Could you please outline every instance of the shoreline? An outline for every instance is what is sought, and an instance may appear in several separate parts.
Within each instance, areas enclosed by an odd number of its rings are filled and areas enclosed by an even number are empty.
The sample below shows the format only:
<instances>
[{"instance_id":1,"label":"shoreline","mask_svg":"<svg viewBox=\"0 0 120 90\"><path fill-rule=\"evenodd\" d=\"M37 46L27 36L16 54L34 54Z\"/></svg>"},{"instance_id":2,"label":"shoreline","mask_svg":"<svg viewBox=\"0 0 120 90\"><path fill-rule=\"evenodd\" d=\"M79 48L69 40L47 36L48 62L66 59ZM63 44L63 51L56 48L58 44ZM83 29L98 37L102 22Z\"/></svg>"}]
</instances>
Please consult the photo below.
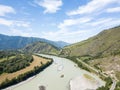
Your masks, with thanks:
<instances>
[{"instance_id":1,"label":"shoreline","mask_svg":"<svg viewBox=\"0 0 120 90\"><path fill-rule=\"evenodd\" d=\"M21 74L16 78L15 78L15 82L11 82L13 81L11 80L8 82L2 85L2 83L0 88L3 90L8 90L15 89L14 86L17 87L22 85L28 82L29 81L33 80L37 75L50 65L52 64L53 60L49 61L51 62L47 61L46 62L46 63L42 65L37 67L38 68L34 68L34 69L23 74ZM20 75L24 75L22 78L22 80L17 82L16 81L19 80ZM24 81L23 79L24 77ZM14 79L14 78L13 77L13 79Z\"/></svg>"},{"instance_id":2,"label":"shoreline","mask_svg":"<svg viewBox=\"0 0 120 90\"><path fill-rule=\"evenodd\" d=\"M17 84L11 86L4 89L1 90L13 90L18 87L22 86L22 85L27 83L31 81L38 76L36 75L34 76L33 76L24 81L21 82Z\"/></svg>"}]
</instances>

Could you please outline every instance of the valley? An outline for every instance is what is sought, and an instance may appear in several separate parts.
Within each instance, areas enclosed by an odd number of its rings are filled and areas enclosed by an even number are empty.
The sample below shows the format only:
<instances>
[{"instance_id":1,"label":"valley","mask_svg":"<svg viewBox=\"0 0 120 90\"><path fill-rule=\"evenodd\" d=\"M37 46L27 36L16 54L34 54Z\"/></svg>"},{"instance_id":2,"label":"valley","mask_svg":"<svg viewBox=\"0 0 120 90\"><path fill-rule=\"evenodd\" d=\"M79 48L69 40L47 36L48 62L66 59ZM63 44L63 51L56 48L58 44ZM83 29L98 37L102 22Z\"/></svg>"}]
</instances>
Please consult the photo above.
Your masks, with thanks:
<instances>
[{"instance_id":1,"label":"valley","mask_svg":"<svg viewBox=\"0 0 120 90\"><path fill-rule=\"evenodd\" d=\"M46 90L69 90L71 87L71 90L74 90L74 87L70 86L70 81L72 86L73 85L72 80L74 81L75 78L78 77L80 78L80 83L83 83L81 84L78 83L82 89L80 90L91 89L96 89L96 88L101 86L105 84L105 82L100 79L99 78L99 77L93 74L81 69L80 68L75 66L76 64L67 59L58 57L57 56L47 55L39 54L37 55L43 56L48 58L52 58L54 60L52 64L53 65L51 65L42 72L38 74L37 74L35 78L29 80L29 79L24 82L18 84L10 87L9 86L8 90L10 89L17 90L22 90L27 89L27 90L31 89L32 90L32 89L39 90L40 85L41 86L45 86ZM58 69L62 66L64 67L62 69ZM91 77L92 78L87 78L87 77ZM86 88L86 84L88 85ZM77 89L79 90L79 88Z\"/></svg>"},{"instance_id":2,"label":"valley","mask_svg":"<svg viewBox=\"0 0 120 90\"><path fill-rule=\"evenodd\" d=\"M0 51L0 82L0 86L1 88L5 88L5 90L10 90L8 89L16 90L33 89L38 90L40 86L44 85L47 90L75 90L75 88L79 89L82 88L81 90L89 89L102 90L120 90L120 37L120 26L119 26L105 30L101 32L97 35L80 42L69 45L66 46L61 48L61 47L54 45L54 43L50 43L42 41L37 41L30 43L26 44L24 47L12 49L6 49L2 48ZM88 86L86 88L86 84L87 82ZM82 83L81 85L79 84Z\"/></svg>"},{"instance_id":3,"label":"valley","mask_svg":"<svg viewBox=\"0 0 120 90\"><path fill-rule=\"evenodd\" d=\"M120 0L0 0L0 90L120 90Z\"/></svg>"}]
</instances>

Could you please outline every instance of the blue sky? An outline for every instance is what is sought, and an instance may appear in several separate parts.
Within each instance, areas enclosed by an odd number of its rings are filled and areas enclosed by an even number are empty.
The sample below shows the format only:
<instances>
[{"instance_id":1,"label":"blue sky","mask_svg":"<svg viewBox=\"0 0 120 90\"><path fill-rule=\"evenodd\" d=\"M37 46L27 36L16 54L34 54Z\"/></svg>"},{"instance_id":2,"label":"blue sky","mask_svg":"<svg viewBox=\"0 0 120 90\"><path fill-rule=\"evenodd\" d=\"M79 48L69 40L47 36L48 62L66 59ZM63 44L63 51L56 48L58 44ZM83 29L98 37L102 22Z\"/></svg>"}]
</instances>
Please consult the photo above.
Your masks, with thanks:
<instances>
[{"instance_id":1,"label":"blue sky","mask_svg":"<svg viewBox=\"0 0 120 90\"><path fill-rule=\"evenodd\" d=\"M0 0L0 33L3 34L15 36L19 36L36 37L44 38L55 41L63 41L71 43L74 43L88 38L96 34L105 29L107 29L115 26L120 25L120 0Z\"/></svg>"}]
</instances>

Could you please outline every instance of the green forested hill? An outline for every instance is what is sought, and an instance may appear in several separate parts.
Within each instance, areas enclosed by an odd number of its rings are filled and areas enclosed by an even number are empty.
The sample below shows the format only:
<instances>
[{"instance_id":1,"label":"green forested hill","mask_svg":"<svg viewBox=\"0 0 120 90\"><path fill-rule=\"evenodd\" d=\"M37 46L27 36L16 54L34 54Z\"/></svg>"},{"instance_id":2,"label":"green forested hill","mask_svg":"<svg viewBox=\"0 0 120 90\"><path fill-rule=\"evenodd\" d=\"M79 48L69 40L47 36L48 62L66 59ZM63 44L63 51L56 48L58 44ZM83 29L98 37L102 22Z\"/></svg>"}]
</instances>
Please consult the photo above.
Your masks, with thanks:
<instances>
[{"instance_id":1,"label":"green forested hill","mask_svg":"<svg viewBox=\"0 0 120 90\"><path fill-rule=\"evenodd\" d=\"M103 31L97 35L81 42L76 43L65 47L62 49L60 54L64 56L82 56L86 55L93 56L106 56L115 54L120 53L120 26L106 30Z\"/></svg>"},{"instance_id":2,"label":"green forested hill","mask_svg":"<svg viewBox=\"0 0 120 90\"><path fill-rule=\"evenodd\" d=\"M29 52L34 53L39 53L50 54L54 54L54 55L58 54L59 50L60 49L50 44L43 42L36 42L31 44L30 44L23 48L24 53L25 52L27 52L31 53Z\"/></svg>"}]
</instances>

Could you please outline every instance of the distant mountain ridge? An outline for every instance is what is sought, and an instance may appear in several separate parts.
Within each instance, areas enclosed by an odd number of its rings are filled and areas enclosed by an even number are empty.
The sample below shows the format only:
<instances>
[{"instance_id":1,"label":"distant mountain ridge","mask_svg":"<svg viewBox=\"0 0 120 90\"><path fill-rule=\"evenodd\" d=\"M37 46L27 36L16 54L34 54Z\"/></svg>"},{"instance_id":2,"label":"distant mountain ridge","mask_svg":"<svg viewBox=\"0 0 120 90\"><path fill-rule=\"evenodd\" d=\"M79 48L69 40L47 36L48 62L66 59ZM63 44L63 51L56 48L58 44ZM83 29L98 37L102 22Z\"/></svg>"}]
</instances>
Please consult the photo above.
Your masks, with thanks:
<instances>
[{"instance_id":1,"label":"distant mountain ridge","mask_svg":"<svg viewBox=\"0 0 120 90\"><path fill-rule=\"evenodd\" d=\"M119 53L120 51L120 26L118 26L107 30L105 30L101 32L97 35L81 42L80 42L70 45L67 46L62 49L60 55L67 56L83 56L87 55L92 56L98 56L102 55L103 56L107 56L112 54Z\"/></svg>"},{"instance_id":2,"label":"distant mountain ridge","mask_svg":"<svg viewBox=\"0 0 120 90\"><path fill-rule=\"evenodd\" d=\"M41 38L29 37L15 36L11 36L0 34L0 50L13 49L17 49L25 47L28 43L29 44L40 41L43 42L54 45L55 46L59 48L61 48L67 45L68 45L70 44L62 41L52 41L45 39Z\"/></svg>"}]
</instances>

